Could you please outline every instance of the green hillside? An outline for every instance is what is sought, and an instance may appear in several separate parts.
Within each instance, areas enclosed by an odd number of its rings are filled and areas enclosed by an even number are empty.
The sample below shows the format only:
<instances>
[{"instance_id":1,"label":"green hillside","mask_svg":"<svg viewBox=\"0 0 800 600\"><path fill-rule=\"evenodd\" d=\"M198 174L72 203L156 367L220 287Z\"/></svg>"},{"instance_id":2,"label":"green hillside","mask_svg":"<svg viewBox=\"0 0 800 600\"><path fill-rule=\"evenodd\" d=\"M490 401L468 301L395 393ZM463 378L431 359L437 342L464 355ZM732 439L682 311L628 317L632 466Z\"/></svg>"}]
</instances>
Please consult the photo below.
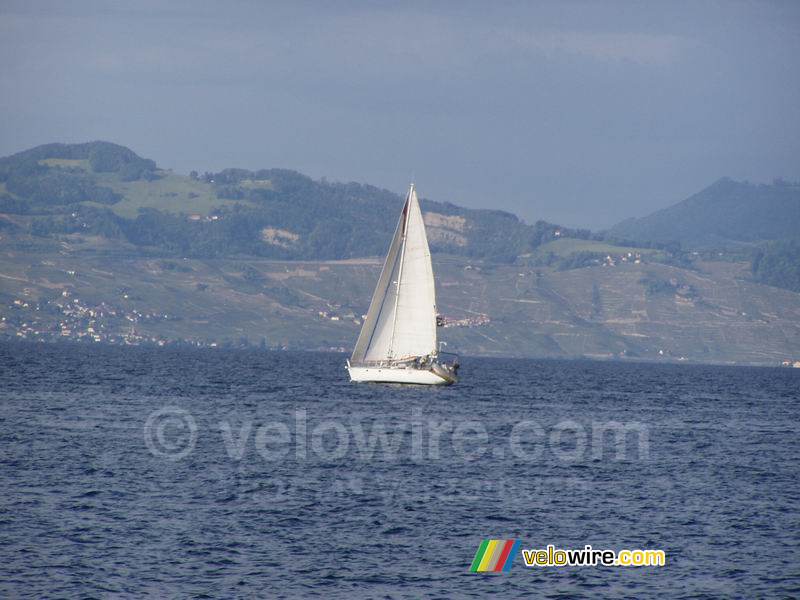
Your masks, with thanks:
<instances>
[{"instance_id":1,"label":"green hillside","mask_svg":"<svg viewBox=\"0 0 800 600\"><path fill-rule=\"evenodd\" d=\"M82 144L48 144L0 160L0 212L14 216L11 220L20 231L50 237L75 234L96 235L183 257L205 258L245 255L277 259L331 260L382 254L395 226L402 200L399 194L367 185L318 181L286 169L247 170L230 168L217 173L183 176L164 170L126 148L105 141ZM432 250L507 263L555 238L556 226L541 221L529 226L510 213L493 210L474 210L422 199ZM588 231L579 232L561 228L563 235L588 236Z\"/></svg>"},{"instance_id":2,"label":"green hillside","mask_svg":"<svg viewBox=\"0 0 800 600\"><path fill-rule=\"evenodd\" d=\"M152 209L177 214L183 213L209 215L214 209L233 204L228 201L222 201L216 197L213 188L205 183L167 171L157 171L158 178L152 181L142 180L122 181L112 175L104 175L98 178L101 185L106 185L123 198L109 208L117 215L129 219L135 219L142 210Z\"/></svg>"},{"instance_id":3,"label":"green hillside","mask_svg":"<svg viewBox=\"0 0 800 600\"><path fill-rule=\"evenodd\" d=\"M0 230L8 235L30 235L62 242L71 236L92 237L94 246L130 247L141 253L176 258L254 257L276 260L339 260L383 255L394 228L403 198L396 193L365 184L318 181L287 169L244 170L232 168L216 173L181 175L162 168L125 147L107 141L76 144L48 144L0 159ZM784 241L800 232L800 186L783 182L761 187L723 179L687 200L642 219L625 221L602 235L539 221L531 226L505 211L468 209L452 204L421 200L432 251L487 262L569 270L605 264L641 260L690 267L692 250L701 250L705 258L722 248L725 260L751 261L749 277L759 282L794 290L800 289L800 262L796 248Z\"/></svg>"}]
</instances>

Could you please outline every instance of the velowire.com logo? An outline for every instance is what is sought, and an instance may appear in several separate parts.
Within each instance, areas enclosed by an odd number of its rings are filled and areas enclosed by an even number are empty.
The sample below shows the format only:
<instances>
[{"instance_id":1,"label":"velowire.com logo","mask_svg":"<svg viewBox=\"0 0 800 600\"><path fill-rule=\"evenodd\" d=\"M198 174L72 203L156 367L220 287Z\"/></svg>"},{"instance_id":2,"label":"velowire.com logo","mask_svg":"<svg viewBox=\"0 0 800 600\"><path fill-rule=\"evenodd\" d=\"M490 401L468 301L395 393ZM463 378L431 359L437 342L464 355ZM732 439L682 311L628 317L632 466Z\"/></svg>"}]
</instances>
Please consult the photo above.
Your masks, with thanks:
<instances>
[{"instance_id":1,"label":"velowire.com logo","mask_svg":"<svg viewBox=\"0 0 800 600\"><path fill-rule=\"evenodd\" d=\"M664 566L666 560L664 551L659 549L633 550L622 549L617 552L610 550L594 550L590 544L578 550L561 550L551 544L545 549L522 550L525 567L592 566L608 566L631 567ZM496 572L509 570L518 551L520 540L482 540L469 570L473 571Z\"/></svg>"}]
</instances>

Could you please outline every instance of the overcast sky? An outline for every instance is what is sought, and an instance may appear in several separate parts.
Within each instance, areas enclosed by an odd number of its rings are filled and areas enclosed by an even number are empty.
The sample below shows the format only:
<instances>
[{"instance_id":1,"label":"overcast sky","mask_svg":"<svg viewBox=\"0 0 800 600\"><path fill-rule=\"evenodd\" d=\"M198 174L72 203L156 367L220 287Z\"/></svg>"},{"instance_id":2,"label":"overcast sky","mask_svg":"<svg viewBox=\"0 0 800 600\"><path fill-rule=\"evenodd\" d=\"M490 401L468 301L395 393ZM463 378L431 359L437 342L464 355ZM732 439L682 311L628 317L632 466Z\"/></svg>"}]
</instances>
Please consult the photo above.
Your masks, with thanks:
<instances>
[{"instance_id":1,"label":"overcast sky","mask_svg":"<svg viewBox=\"0 0 800 600\"><path fill-rule=\"evenodd\" d=\"M506 209L531 222L539 219L598 229L679 201L723 176L767 183L777 176L800 181L800 2L325 2L37 2L0 2L0 156L52 141L74 142L101 139L120 143L174 171L285 167L332 180L365 182L402 192L413 177L422 196L469 206Z\"/></svg>"}]
</instances>

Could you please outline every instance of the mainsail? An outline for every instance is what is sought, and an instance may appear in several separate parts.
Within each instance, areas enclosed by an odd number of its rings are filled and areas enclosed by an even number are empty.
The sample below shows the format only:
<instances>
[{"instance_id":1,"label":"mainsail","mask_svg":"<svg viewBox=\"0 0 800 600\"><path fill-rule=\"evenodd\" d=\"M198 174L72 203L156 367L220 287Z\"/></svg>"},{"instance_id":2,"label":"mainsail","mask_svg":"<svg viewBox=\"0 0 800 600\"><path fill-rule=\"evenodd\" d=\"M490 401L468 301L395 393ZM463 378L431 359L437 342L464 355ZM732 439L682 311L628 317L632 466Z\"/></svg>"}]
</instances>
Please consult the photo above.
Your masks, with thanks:
<instances>
[{"instance_id":1,"label":"mainsail","mask_svg":"<svg viewBox=\"0 0 800 600\"><path fill-rule=\"evenodd\" d=\"M432 264L423 218L415 190L412 183L364 323L351 358L353 364L377 361L394 362L435 353L437 344L435 291Z\"/></svg>"}]
</instances>

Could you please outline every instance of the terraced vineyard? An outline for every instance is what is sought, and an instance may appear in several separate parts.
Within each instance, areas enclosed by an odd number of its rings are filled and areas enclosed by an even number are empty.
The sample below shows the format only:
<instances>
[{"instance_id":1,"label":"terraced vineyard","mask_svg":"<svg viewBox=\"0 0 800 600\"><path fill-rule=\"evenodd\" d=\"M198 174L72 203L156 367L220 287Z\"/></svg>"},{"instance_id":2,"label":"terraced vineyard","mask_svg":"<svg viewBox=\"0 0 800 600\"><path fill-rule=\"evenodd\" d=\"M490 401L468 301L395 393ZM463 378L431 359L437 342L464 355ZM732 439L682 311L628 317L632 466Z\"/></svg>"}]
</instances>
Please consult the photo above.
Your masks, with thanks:
<instances>
[{"instance_id":1,"label":"terraced vineyard","mask_svg":"<svg viewBox=\"0 0 800 600\"><path fill-rule=\"evenodd\" d=\"M122 244L109 246L108 240L75 237L57 242L32 238L4 244L0 262L0 336L31 339L74 339L120 343L192 343L201 345L246 344L277 348L347 350L353 345L380 269L379 258L338 261L274 261L249 257L199 260L145 256ZM597 266L565 271L485 263L447 255L436 255L438 304L449 325L440 331L449 349L472 355L615 358L775 365L800 355L800 294L743 280L745 264L717 262L697 263L692 271L655 263Z\"/></svg>"}]
</instances>

